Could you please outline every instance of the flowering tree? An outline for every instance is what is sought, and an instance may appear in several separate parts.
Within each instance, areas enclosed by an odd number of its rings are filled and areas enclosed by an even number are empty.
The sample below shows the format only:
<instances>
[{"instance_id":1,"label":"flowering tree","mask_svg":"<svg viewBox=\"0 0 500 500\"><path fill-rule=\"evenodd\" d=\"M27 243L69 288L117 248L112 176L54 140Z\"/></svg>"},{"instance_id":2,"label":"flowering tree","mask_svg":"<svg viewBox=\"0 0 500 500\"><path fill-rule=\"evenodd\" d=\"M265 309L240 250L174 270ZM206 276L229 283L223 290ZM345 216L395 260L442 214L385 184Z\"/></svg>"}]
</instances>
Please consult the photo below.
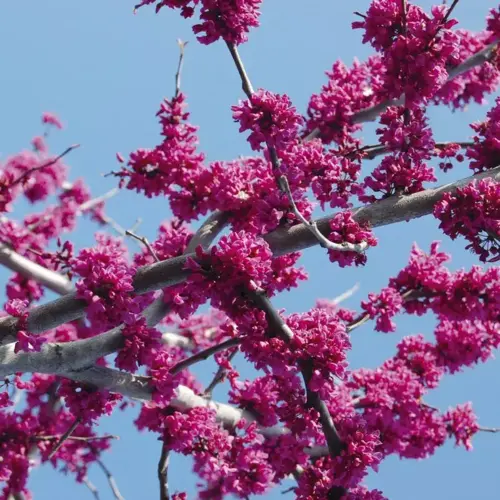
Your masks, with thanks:
<instances>
[{"instance_id":1,"label":"flowering tree","mask_svg":"<svg viewBox=\"0 0 500 500\"><path fill-rule=\"evenodd\" d=\"M233 106L232 115L256 156L208 163L197 147L196 127L191 124L180 82L185 45L181 43L173 97L163 101L157 114L163 142L116 158L119 166L112 173L121 189L135 190L138 196L167 198L175 218L162 224L154 241L122 228L105 213L104 204L117 190L93 198L83 180L68 183L65 159L76 145L55 156L49 153L45 136L62 125L55 115L44 113L45 135L33 139L32 148L5 159L0 172L0 263L13 272L6 286L7 300L0 323L0 375L4 380L0 394L0 478L5 499L32 498L26 483L33 464L45 462L87 484L97 498L98 494L86 476L89 467L96 462L107 472L114 497L123 498L102 459L115 436L99 434L96 426L102 415L123 411L133 399L142 402L136 428L155 433L160 441L158 471L160 499L186 499L185 492L168 492L168 463L175 453L191 456L201 482L199 498L260 495L290 476L297 480L293 492L298 499L384 499L383 492L365 488L363 478L389 456L424 459L450 439L470 450L473 436L482 430L469 402L443 412L426 403L426 396L443 378L489 359L500 341L500 219L500 98L480 123L472 124L472 141L437 142L425 116L429 105L446 105L458 111L471 102L479 103L500 84L500 8L491 10L480 34L456 28L453 12L458 0L434 7L430 13L404 0L373 0L365 13L356 12L353 27L374 50L374 56L349 68L336 61L322 90L311 97L306 115L299 114L288 96L254 88L237 49L259 23L260 0L143 0L136 8L151 4L160 12L166 6L193 20L193 30L201 44L225 44L238 72L245 98ZM449 258L435 243L427 250L414 245L405 267L380 290L370 293L355 312L342 308L338 300L320 300L306 313L286 314L273 307L273 297L307 279L306 271L296 265L302 250L320 244L335 267L363 266L377 241L375 228L432 215L445 235L459 239L485 265L452 272L445 266ZM356 329L369 321L378 332L396 332L395 315L434 315L437 321L432 342L419 335L402 338L393 356L375 369L349 370L347 358ZM93 247L76 250L68 237L84 214L102 226ZM473 175L439 187L430 161L436 161L443 173L465 162ZM54 203L16 222L8 213L22 196L32 203L55 199ZM197 381L189 368L213 355L219 367L212 381ZM241 377L232 360L239 353L259 372L251 381ZM359 136L363 123L377 121L378 144L363 144ZM212 400L213 389L225 380L229 385L228 404ZM129 257L123 237L139 240L142 249ZM315 203L330 214L316 221L311 217ZM363 162L378 158L372 171L361 175ZM39 304L47 290L62 297ZM206 302L212 306L207 314L196 313ZM202 221L195 232L189 228L192 221Z\"/></svg>"}]
</instances>

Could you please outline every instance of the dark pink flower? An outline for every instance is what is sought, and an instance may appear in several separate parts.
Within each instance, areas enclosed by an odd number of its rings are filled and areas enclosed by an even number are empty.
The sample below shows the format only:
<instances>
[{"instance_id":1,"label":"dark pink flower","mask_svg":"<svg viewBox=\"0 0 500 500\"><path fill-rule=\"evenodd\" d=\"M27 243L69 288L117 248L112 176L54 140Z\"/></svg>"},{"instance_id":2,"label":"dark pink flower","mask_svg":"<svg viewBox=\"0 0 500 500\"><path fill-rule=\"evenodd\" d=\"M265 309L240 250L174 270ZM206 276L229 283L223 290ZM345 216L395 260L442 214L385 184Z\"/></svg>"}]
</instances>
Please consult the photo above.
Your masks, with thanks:
<instances>
[{"instance_id":1,"label":"dark pink flower","mask_svg":"<svg viewBox=\"0 0 500 500\"><path fill-rule=\"evenodd\" d=\"M453 239L462 236L469 242L466 248L479 255L482 262L497 262L500 258L500 183L491 179L482 179L457 189L455 193L445 193L442 199L434 206L434 216L440 220L440 228Z\"/></svg>"},{"instance_id":2,"label":"dark pink flower","mask_svg":"<svg viewBox=\"0 0 500 500\"><path fill-rule=\"evenodd\" d=\"M455 438L457 446L461 444L468 450L472 450L472 444L471 439L480 429L477 422L476 416L473 411L471 403L467 403L463 405L459 405L454 408L449 410L444 416L449 434Z\"/></svg>"},{"instance_id":3,"label":"dark pink flower","mask_svg":"<svg viewBox=\"0 0 500 500\"><path fill-rule=\"evenodd\" d=\"M369 315L371 320L376 318L376 330L383 332L393 332L396 330L396 326L392 319L401 309L403 301L402 297L397 291L390 287L388 287L381 290L379 294L370 293L368 296L368 301L362 301L362 307Z\"/></svg>"},{"instance_id":4,"label":"dark pink flower","mask_svg":"<svg viewBox=\"0 0 500 500\"><path fill-rule=\"evenodd\" d=\"M115 364L119 369L135 372L140 365L149 365L157 351L161 348L161 333L154 328L149 328L144 317L138 316L124 326L121 332L124 338L124 345L116 357Z\"/></svg>"},{"instance_id":5,"label":"dark pink flower","mask_svg":"<svg viewBox=\"0 0 500 500\"><path fill-rule=\"evenodd\" d=\"M366 224L355 222L350 211L338 212L329 222L331 231L328 238L332 242L340 244L344 243L355 244L365 243L368 247L377 245L377 241ZM364 252L346 251L328 250L329 256L331 262L338 262L340 267L345 267L354 264L357 266L366 264L367 257Z\"/></svg>"},{"instance_id":6,"label":"dark pink flower","mask_svg":"<svg viewBox=\"0 0 500 500\"><path fill-rule=\"evenodd\" d=\"M247 41L247 34L252 27L258 27L260 13L259 8L262 0L201 0L200 24L193 25L193 32L198 35L198 40L202 43L207 45L216 41L220 38L229 43L240 44Z\"/></svg>"},{"instance_id":7,"label":"dark pink flower","mask_svg":"<svg viewBox=\"0 0 500 500\"><path fill-rule=\"evenodd\" d=\"M247 130L251 131L248 140L253 150L261 151L263 143L279 149L287 146L291 141L297 137L298 129L302 122L302 118L296 111L287 95L280 95L259 88L250 98L232 107L234 120L240 123L239 131L243 132Z\"/></svg>"},{"instance_id":8,"label":"dark pink flower","mask_svg":"<svg viewBox=\"0 0 500 500\"><path fill-rule=\"evenodd\" d=\"M42 123L45 124L51 125L59 129L60 129L64 128L59 118L55 114L47 112L46 112L42 114Z\"/></svg>"}]
</instances>

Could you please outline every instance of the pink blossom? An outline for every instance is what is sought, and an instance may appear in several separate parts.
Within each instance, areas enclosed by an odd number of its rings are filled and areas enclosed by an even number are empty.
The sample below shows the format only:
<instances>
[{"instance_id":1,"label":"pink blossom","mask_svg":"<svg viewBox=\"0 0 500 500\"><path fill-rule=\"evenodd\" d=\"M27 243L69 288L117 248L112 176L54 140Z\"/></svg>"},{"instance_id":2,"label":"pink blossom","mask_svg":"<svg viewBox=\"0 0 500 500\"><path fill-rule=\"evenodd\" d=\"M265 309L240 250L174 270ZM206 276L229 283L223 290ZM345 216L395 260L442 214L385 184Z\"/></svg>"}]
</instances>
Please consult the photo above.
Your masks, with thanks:
<instances>
[{"instance_id":1,"label":"pink blossom","mask_svg":"<svg viewBox=\"0 0 500 500\"><path fill-rule=\"evenodd\" d=\"M471 439L480 429L477 422L476 416L473 411L471 403L467 403L463 405L458 405L454 408L449 410L445 415L445 422L446 422L449 434L455 437L456 443L457 446L461 444L468 450L472 450L472 444Z\"/></svg>"},{"instance_id":2,"label":"pink blossom","mask_svg":"<svg viewBox=\"0 0 500 500\"><path fill-rule=\"evenodd\" d=\"M381 93L385 68L379 56L372 56L365 64L355 60L351 69L339 61L334 64L331 71L327 72L328 81L319 94L313 94L308 105L307 133L318 130L320 139L327 144L334 141L340 144L349 139L350 135L361 128L352 122L352 117L355 112L368 108L378 103Z\"/></svg>"},{"instance_id":3,"label":"pink blossom","mask_svg":"<svg viewBox=\"0 0 500 500\"><path fill-rule=\"evenodd\" d=\"M403 338L397 347L397 354L394 359L402 361L420 380L426 387L431 388L437 387L444 372L439 359L439 347L429 342L425 342L423 335L416 335Z\"/></svg>"},{"instance_id":4,"label":"pink blossom","mask_svg":"<svg viewBox=\"0 0 500 500\"><path fill-rule=\"evenodd\" d=\"M404 16L400 2L393 0L373 0L362 21L353 23L353 29L364 29L363 43L370 42L375 49L381 53L386 69L384 88L389 97L398 98L404 94L406 105L411 108L431 99L446 82L448 77L446 65L452 62L458 62L456 51L458 38L451 29L457 22L447 16L448 7L444 5L433 7L431 11L432 17L428 15L419 7L408 3Z\"/></svg>"},{"instance_id":5,"label":"pink blossom","mask_svg":"<svg viewBox=\"0 0 500 500\"><path fill-rule=\"evenodd\" d=\"M42 114L42 123L44 124L51 125L59 129L60 129L64 128L59 118L55 114L47 112L46 112Z\"/></svg>"},{"instance_id":6,"label":"pink blossom","mask_svg":"<svg viewBox=\"0 0 500 500\"><path fill-rule=\"evenodd\" d=\"M192 273L188 279L190 283L201 285L204 289L204 293L210 297L212 305L232 314L239 314L249 306L245 305L246 300L240 296L247 290L253 290L266 289L270 284L272 276L271 260L272 254L267 243L260 239L256 239L250 235L242 231L222 237L217 246L213 247L209 254L200 247L196 249L197 261L190 259L187 264ZM240 298L235 297L234 291L239 291Z\"/></svg>"},{"instance_id":7,"label":"pink blossom","mask_svg":"<svg viewBox=\"0 0 500 500\"><path fill-rule=\"evenodd\" d=\"M476 172L481 172L495 167L500 164L500 141L499 137L500 131L500 98L497 98L493 107L487 112L487 119L483 122L474 123L470 125L476 134L473 138L474 144L467 149L466 156L471 159L470 168Z\"/></svg>"},{"instance_id":8,"label":"pink blossom","mask_svg":"<svg viewBox=\"0 0 500 500\"><path fill-rule=\"evenodd\" d=\"M466 366L470 366L481 361L484 362L492 356L492 351L500 345L500 334L498 331L498 325L494 322L482 321L478 320L474 321L469 320L451 321L443 319L435 329L436 345L440 363L444 366L452 373L459 371Z\"/></svg>"},{"instance_id":9,"label":"pink blossom","mask_svg":"<svg viewBox=\"0 0 500 500\"><path fill-rule=\"evenodd\" d=\"M203 154L196 153L197 141L196 133L197 129L188 122L189 114L185 111L186 105L186 97L182 92L170 100L164 99L157 114L162 130L163 142L153 149L139 149L131 154L127 165L122 167L120 171L113 174L121 178L120 185L132 190L144 193L147 197L151 197L170 193L172 185L177 184L183 187L192 182L192 174L197 172L201 167L204 158Z\"/></svg>"},{"instance_id":10,"label":"pink blossom","mask_svg":"<svg viewBox=\"0 0 500 500\"><path fill-rule=\"evenodd\" d=\"M469 242L466 248L479 255L482 262L497 262L500 258L500 183L490 179L482 179L470 183L462 188L458 188L455 193L445 193L441 201L434 206L434 216L440 220L440 228L453 239L462 236Z\"/></svg>"},{"instance_id":11,"label":"pink blossom","mask_svg":"<svg viewBox=\"0 0 500 500\"><path fill-rule=\"evenodd\" d=\"M98 246L94 248L84 249L74 258L70 262L72 272L82 278L76 285L78 296L86 301L88 305L87 312L89 318L97 327L104 328L115 326L128 316L139 312L138 305L129 294L133 291L133 282L134 270L128 264L125 258L126 250L120 241L111 237L102 235L96 235Z\"/></svg>"},{"instance_id":12,"label":"pink blossom","mask_svg":"<svg viewBox=\"0 0 500 500\"><path fill-rule=\"evenodd\" d=\"M253 150L258 151L262 149L262 144L266 144L270 147L283 148L297 137L298 128L302 123L302 119L293 106L288 96L276 94L259 88L250 98L232 107L233 119L240 124L239 132L243 132L247 130L251 131L248 140Z\"/></svg>"},{"instance_id":13,"label":"pink blossom","mask_svg":"<svg viewBox=\"0 0 500 500\"><path fill-rule=\"evenodd\" d=\"M146 321L143 317L137 317L125 325L121 332L124 338L124 345L117 355L115 363L119 369L135 372L140 365L149 365L157 350L161 348L161 335L159 331L154 328L148 328Z\"/></svg>"},{"instance_id":14,"label":"pink blossom","mask_svg":"<svg viewBox=\"0 0 500 500\"><path fill-rule=\"evenodd\" d=\"M259 17L260 13L259 8L262 0L201 0L200 24L193 25L193 32L198 35L198 40L204 44L210 44L221 38L228 43L240 44L247 41L247 34L250 28L259 26Z\"/></svg>"},{"instance_id":15,"label":"pink blossom","mask_svg":"<svg viewBox=\"0 0 500 500\"><path fill-rule=\"evenodd\" d=\"M351 346L345 325L337 316L323 309L313 309L307 313L290 315L287 322L294 334L291 344L291 349L296 361L308 361L312 363L312 376L309 387L315 391L320 391L325 382L333 375L341 379L345 378L345 372L347 365L347 352Z\"/></svg>"},{"instance_id":16,"label":"pink blossom","mask_svg":"<svg viewBox=\"0 0 500 500\"><path fill-rule=\"evenodd\" d=\"M59 390L59 395L64 398L65 404L74 416L79 418L85 422L92 422L104 415L110 415L115 407L116 403L122 399L121 394L111 393L107 391L100 391L95 388L65 379L61 383Z\"/></svg>"},{"instance_id":17,"label":"pink blossom","mask_svg":"<svg viewBox=\"0 0 500 500\"><path fill-rule=\"evenodd\" d=\"M368 301L362 301L362 307L369 315L371 320L376 318L376 330L383 332L394 332L396 329L396 324L391 320L401 309L403 301L402 297L397 291L390 287L386 287L378 294L370 293L368 296Z\"/></svg>"},{"instance_id":18,"label":"pink blossom","mask_svg":"<svg viewBox=\"0 0 500 500\"><path fill-rule=\"evenodd\" d=\"M365 243L369 246L377 246L377 241L366 224L355 222L350 211L346 211L338 213L331 219L329 224L331 231L328 238L332 242L340 244L345 243L354 244ZM345 251L329 250L329 257L331 262L338 262L340 267L345 267L354 264L357 266L365 264L367 259L366 254L353 251Z\"/></svg>"}]
</instances>

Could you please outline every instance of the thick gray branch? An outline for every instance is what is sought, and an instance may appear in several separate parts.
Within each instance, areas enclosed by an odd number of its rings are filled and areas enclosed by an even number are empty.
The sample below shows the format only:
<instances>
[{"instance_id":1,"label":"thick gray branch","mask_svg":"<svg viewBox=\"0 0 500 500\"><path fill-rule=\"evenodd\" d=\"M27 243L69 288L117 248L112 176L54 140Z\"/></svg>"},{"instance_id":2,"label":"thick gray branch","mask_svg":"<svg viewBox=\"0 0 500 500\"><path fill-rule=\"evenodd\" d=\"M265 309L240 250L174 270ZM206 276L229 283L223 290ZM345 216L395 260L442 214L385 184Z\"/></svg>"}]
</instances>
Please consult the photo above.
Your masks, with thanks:
<instances>
[{"instance_id":1,"label":"thick gray branch","mask_svg":"<svg viewBox=\"0 0 500 500\"><path fill-rule=\"evenodd\" d=\"M467 184L473 180L488 178L500 180L500 166L485 172L442 186L406 196L394 196L353 210L355 220L368 222L373 227L377 227L407 221L430 214L434 206L446 192L455 192L457 188ZM72 293L52 302L33 308L30 313L28 320L29 331L36 334L84 316L85 302L76 298ZM189 273L184 268L187 258L194 257L193 253L164 261L140 268L134 281L135 292L139 294L184 282ZM263 237L269 244L274 255L277 256L309 248L319 243L304 224L276 230ZM0 338L14 339L16 329L16 318L7 317L0 320ZM329 215L316 221L319 228L323 234L327 235L329 231L329 222L333 215Z\"/></svg>"},{"instance_id":2,"label":"thick gray branch","mask_svg":"<svg viewBox=\"0 0 500 500\"><path fill-rule=\"evenodd\" d=\"M40 284L57 293L63 295L72 291L73 287L70 281L64 276L56 272L39 265L24 257L14 251L4 244L0 244L0 264L9 269L20 274L25 277L36 281Z\"/></svg>"}]
</instances>

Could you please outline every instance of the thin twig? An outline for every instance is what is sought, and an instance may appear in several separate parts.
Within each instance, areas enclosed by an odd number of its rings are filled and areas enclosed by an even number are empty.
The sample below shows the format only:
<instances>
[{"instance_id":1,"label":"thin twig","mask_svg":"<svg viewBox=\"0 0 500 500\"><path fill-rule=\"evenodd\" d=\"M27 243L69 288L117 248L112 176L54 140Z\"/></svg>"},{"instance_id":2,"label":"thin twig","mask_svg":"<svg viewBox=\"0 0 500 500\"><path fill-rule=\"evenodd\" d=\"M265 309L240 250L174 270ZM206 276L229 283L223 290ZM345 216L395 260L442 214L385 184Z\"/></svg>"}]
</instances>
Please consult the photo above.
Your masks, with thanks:
<instances>
[{"instance_id":1,"label":"thin twig","mask_svg":"<svg viewBox=\"0 0 500 500\"><path fill-rule=\"evenodd\" d=\"M236 346L240 345L243 341L245 337L236 337L225 341L219 344L212 346L181 361L175 365L170 369L170 374L174 375L201 361L208 359L211 356L217 353Z\"/></svg>"},{"instance_id":2,"label":"thin twig","mask_svg":"<svg viewBox=\"0 0 500 500\"><path fill-rule=\"evenodd\" d=\"M496 433L500 432L500 428L495 428L483 427L479 427L479 429L478 430L482 432L495 433Z\"/></svg>"},{"instance_id":3,"label":"thin twig","mask_svg":"<svg viewBox=\"0 0 500 500\"><path fill-rule=\"evenodd\" d=\"M358 291L360 287L359 283L357 283L349 289L329 301L327 301L333 305L338 305L352 296Z\"/></svg>"},{"instance_id":4,"label":"thin twig","mask_svg":"<svg viewBox=\"0 0 500 500\"><path fill-rule=\"evenodd\" d=\"M80 423L81 421L81 417L77 417L72 424L68 429L60 438L53 449L48 456L49 460L53 458L56 453L57 453L64 443L71 435L75 430Z\"/></svg>"},{"instance_id":5,"label":"thin twig","mask_svg":"<svg viewBox=\"0 0 500 500\"><path fill-rule=\"evenodd\" d=\"M25 172L18 178L10 184L9 188L10 187L14 186L22 182L23 180L34 172L48 167L53 165L69 153L80 146L79 144L75 144L70 146L60 154L56 157L46 162L39 166L33 168Z\"/></svg>"},{"instance_id":6,"label":"thin twig","mask_svg":"<svg viewBox=\"0 0 500 500\"><path fill-rule=\"evenodd\" d=\"M211 398L214 390L216 386L220 383L224 381L225 377L227 371L225 367L219 366L218 370L212 380L204 391L203 396L206 398ZM229 355L226 362L230 362L234 358L238 351L238 349L234 349Z\"/></svg>"},{"instance_id":7,"label":"thin twig","mask_svg":"<svg viewBox=\"0 0 500 500\"><path fill-rule=\"evenodd\" d=\"M134 224L130 229L130 231L135 232L136 232L138 228L139 228L143 221L143 219L139 217L135 222Z\"/></svg>"},{"instance_id":8,"label":"thin twig","mask_svg":"<svg viewBox=\"0 0 500 500\"><path fill-rule=\"evenodd\" d=\"M443 25L447 22L450 16L457 4L458 4L459 0L454 0L452 4L448 10L445 16L440 24Z\"/></svg>"},{"instance_id":9,"label":"thin twig","mask_svg":"<svg viewBox=\"0 0 500 500\"><path fill-rule=\"evenodd\" d=\"M359 253L364 253L369 246L367 242L363 242L355 244L345 242L340 244L331 241L323 235L314 221L308 221L298 209L295 202L286 176L282 175L279 179L281 188L287 196L291 205L293 212L296 216L310 231L317 239L321 247L331 250L344 252L349 251Z\"/></svg>"},{"instance_id":10,"label":"thin twig","mask_svg":"<svg viewBox=\"0 0 500 500\"><path fill-rule=\"evenodd\" d=\"M102 220L105 225L109 225L117 234L123 237L127 236L126 235L126 230L112 218L107 215L104 214L100 216Z\"/></svg>"},{"instance_id":11,"label":"thin twig","mask_svg":"<svg viewBox=\"0 0 500 500\"><path fill-rule=\"evenodd\" d=\"M350 155L357 153L362 153L364 159L371 160L379 156L390 152L390 149L384 145L379 144L375 145L365 146L356 151L353 151ZM435 143L434 147L437 149L443 149L448 146L452 144L457 144L460 148L465 149L472 146L474 143L470 141L466 141L456 142L450 141L448 142Z\"/></svg>"},{"instance_id":12,"label":"thin twig","mask_svg":"<svg viewBox=\"0 0 500 500\"><path fill-rule=\"evenodd\" d=\"M96 462L107 477L108 483L111 489L114 496L115 500L124 500L124 499L120 492L116 482L111 472L99 457L99 451L94 448L94 452L96 455Z\"/></svg>"},{"instance_id":13,"label":"thin twig","mask_svg":"<svg viewBox=\"0 0 500 500\"><path fill-rule=\"evenodd\" d=\"M181 80L181 75L183 63L184 56L184 52L185 48L188 43L189 42L184 42L180 39L177 40L180 50L180 52L178 64L177 71L175 75L175 98L177 98L180 92Z\"/></svg>"},{"instance_id":14,"label":"thin twig","mask_svg":"<svg viewBox=\"0 0 500 500\"><path fill-rule=\"evenodd\" d=\"M160 262L160 260L146 237L142 236L140 236L136 234L130 230L126 230L125 233L126 235L131 237L137 240L143 244L147 249L155 261L156 262Z\"/></svg>"},{"instance_id":15,"label":"thin twig","mask_svg":"<svg viewBox=\"0 0 500 500\"><path fill-rule=\"evenodd\" d=\"M169 450L166 445L162 442L161 456L158 464L158 468L157 472L160 485L160 500L169 500L170 498L169 494L168 479Z\"/></svg>"},{"instance_id":16,"label":"thin twig","mask_svg":"<svg viewBox=\"0 0 500 500\"><path fill-rule=\"evenodd\" d=\"M95 499L96 500L100 500L100 498L98 490L96 486L86 477L84 477L82 481L89 490L93 495Z\"/></svg>"},{"instance_id":17,"label":"thin twig","mask_svg":"<svg viewBox=\"0 0 500 500\"><path fill-rule=\"evenodd\" d=\"M235 64L241 79L242 83L242 89L250 100L254 91L252 85L240 56L236 45L230 42L226 42L228 48Z\"/></svg>"},{"instance_id":18,"label":"thin twig","mask_svg":"<svg viewBox=\"0 0 500 500\"><path fill-rule=\"evenodd\" d=\"M83 203L79 207L79 211L83 212L91 209L103 202L115 196L120 192L119 188L113 188L107 192L102 195L89 200Z\"/></svg>"},{"instance_id":19,"label":"thin twig","mask_svg":"<svg viewBox=\"0 0 500 500\"><path fill-rule=\"evenodd\" d=\"M114 435L92 436L77 436L67 435L66 440L80 441L84 441L86 442L102 440L107 439L114 439L118 440L120 436ZM33 439L36 441L46 441L51 440L62 439L62 436L54 435L48 435L46 436L35 436Z\"/></svg>"}]
</instances>

